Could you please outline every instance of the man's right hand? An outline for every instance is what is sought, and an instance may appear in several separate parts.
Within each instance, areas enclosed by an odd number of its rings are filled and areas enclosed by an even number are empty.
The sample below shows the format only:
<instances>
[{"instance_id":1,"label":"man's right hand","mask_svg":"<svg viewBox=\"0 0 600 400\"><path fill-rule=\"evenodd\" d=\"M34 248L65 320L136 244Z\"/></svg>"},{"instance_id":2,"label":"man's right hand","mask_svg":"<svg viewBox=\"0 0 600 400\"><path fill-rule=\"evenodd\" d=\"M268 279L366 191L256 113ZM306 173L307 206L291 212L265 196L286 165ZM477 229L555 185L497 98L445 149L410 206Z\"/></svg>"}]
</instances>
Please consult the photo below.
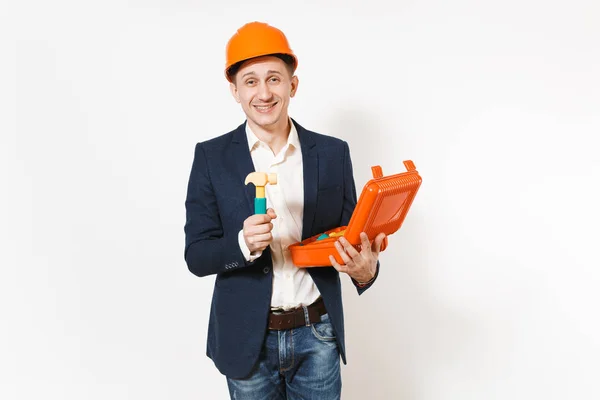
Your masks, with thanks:
<instances>
[{"instance_id":1,"label":"man's right hand","mask_svg":"<svg viewBox=\"0 0 600 400\"><path fill-rule=\"evenodd\" d=\"M250 252L262 251L269 246L273 239L271 232L274 227L270 220L277 218L275 211L271 208L269 208L266 214L256 214L252 215L245 220L243 226L243 234L245 242Z\"/></svg>"}]
</instances>

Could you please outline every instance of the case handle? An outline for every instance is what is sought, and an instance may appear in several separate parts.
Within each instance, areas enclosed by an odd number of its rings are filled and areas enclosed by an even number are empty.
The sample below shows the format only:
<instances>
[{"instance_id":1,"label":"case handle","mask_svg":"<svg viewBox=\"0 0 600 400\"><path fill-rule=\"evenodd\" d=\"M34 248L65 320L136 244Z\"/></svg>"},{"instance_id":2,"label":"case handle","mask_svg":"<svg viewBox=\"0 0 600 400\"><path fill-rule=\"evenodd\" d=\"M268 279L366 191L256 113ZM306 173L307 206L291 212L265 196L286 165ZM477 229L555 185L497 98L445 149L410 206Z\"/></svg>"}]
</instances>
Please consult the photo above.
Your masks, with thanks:
<instances>
[{"instance_id":1,"label":"case handle","mask_svg":"<svg viewBox=\"0 0 600 400\"><path fill-rule=\"evenodd\" d=\"M416 169L416 167L412 160L405 160L403 162L408 172L417 170Z\"/></svg>"},{"instance_id":2,"label":"case handle","mask_svg":"<svg viewBox=\"0 0 600 400\"><path fill-rule=\"evenodd\" d=\"M383 174L381 166L377 165L378 166L372 166L371 168L372 170L373 178L377 179L383 177Z\"/></svg>"}]
</instances>

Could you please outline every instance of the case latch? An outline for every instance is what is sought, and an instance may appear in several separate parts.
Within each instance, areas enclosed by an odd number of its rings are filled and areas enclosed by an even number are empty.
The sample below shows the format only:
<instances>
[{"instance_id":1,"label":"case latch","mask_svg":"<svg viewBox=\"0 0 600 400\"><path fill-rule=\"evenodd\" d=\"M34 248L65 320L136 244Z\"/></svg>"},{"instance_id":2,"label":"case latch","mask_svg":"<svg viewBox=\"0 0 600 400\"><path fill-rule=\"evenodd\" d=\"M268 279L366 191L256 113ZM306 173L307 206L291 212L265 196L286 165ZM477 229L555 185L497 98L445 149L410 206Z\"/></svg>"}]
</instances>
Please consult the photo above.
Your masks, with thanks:
<instances>
[{"instance_id":1,"label":"case latch","mask_svg":"<svg viewBox=\"0 0 600 400\"><path fill-rule=\"evenodd\" d=\"M372 170L373 178L377 179L383 177L383 174L381 166L377 165L378 166L372 166L371 168Z\"/></svg>"},{"instance_id":2,"label":"case latch","mask_svg":"<svg viewBox=\"0 0 600 400\"><path fill-rule=\"evenodd\" d=\"M415 165L412 160L405 160L403 162L407 170L407 171L412 172L410 171L415 171L416 169Z\"/></svg>"}]
</instances>

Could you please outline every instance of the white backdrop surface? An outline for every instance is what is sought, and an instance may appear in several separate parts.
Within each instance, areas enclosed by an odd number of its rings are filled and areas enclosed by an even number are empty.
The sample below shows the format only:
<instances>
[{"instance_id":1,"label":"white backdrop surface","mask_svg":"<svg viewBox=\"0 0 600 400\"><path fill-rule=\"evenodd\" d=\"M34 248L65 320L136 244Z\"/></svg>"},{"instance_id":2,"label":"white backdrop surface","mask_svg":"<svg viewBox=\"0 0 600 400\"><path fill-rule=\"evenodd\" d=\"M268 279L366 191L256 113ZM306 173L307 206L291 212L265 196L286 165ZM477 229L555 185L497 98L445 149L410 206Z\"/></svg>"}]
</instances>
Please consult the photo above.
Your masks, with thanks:
<instances>
[{"instance_id":1,"label":"white backdrop surface","mask_svg":"<svg viewBox=\"0 0 600 400\"><path fill-rule=\"evenodd\" d=\"M342 138L350 144L358 190L370 177L370 165L381 165L386 174L404 171L402 160L413 159L424 182L402 229L390 238L390 248L381 254L380 280L363 296L358 297L348 279L343 279L349 365L343 367L343 399L479 400L504 399L600 399L599 243L600 161L597 140L600 127L600 6L595 1L386 1L227 2L114 0L110 1L11 1L0 5L0 106L0 207L0 399L226 399L226 382L204 354L213 277L198 278L189 273L183 259L184 198L195 143L229 131L244 121L243 113L230 94L223 73L225 43L240 25L258 19L283 29L299 59L299 89L289 113L306 128Z\"/></svg>"}]
</instances>

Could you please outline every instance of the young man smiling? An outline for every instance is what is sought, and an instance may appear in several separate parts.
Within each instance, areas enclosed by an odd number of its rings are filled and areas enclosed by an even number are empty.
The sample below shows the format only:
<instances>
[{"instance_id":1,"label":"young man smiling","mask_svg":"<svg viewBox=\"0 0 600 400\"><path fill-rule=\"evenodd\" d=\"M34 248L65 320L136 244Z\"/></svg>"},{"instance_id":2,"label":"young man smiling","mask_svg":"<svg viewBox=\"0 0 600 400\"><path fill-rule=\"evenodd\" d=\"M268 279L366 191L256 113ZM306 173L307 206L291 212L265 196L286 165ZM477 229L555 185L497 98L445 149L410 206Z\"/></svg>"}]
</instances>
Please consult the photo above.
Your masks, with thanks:
<instances>
[{"instance_id":1,"label":"young man smiling","mask_svg":"<svg viewBox=\"0 0 600 400\"><path fill-rule=\"evenodd\" d=\"M288 106L298 89L298 78L294 75L298 62L284 34L276 28L264 23L254 22L242 26L228 42L225 74L230 83L231 93L246 114L246 121L233 131L196 145L186 201L185 259L190 271L199 277L216 274L208 329L207 354L226 377L231 397L238 400L293 399L339 399L341 391L340 358L346 363L340 273L349 275L360 295L372 285L379 271L378 254L385 235L380 233L371 244L363 233L362 251L358 252L342 236L335 246L345 263L341 266L331 257L333 267L295 268L288 247L294 243L332 228L348 224L356 203L356 193L348 145L342 140L306 130L288 116ZM245 176L254 171L277 173L278 183L266 186L266 197L271 206L266 213L253 215L254 186L244 184Z\"/></svg>"},{"instance_id":2,"label":"young man smiling","mask_svg":"<svg viewBox=\"0 0 600 400\"><path fill-rule=\"evenodd\" d=\"M247 122L251 131L271 148L274 154L278 154L283 147L287 140L291 125L288 115L288 108L290 100L294 96L298 86L298 78L293 75L293 67L288 64L292 62L291 57L266 55L254 58L235 66L234 71L229 72L231 82L230 87L233 95L237 102L241 104L243 110L247 117Z\"/></svg>"}]
</instances>

